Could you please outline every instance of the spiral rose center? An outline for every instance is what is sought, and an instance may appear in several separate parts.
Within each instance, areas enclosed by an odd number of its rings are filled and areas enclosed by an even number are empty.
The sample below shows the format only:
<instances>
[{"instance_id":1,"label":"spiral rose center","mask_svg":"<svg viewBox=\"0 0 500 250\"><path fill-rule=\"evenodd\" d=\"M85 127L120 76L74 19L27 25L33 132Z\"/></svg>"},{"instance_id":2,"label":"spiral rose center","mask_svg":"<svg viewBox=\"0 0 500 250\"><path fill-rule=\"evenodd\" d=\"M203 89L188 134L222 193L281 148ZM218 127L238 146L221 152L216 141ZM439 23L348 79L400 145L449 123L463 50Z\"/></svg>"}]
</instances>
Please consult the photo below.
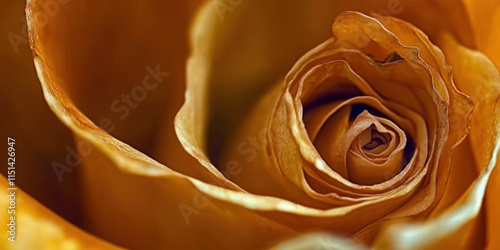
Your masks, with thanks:
<instances>
[{"instance_id":1,"label":"spiral rose center","mask_svg":"<svg viewBox=\"0 0 500 250\"><path fill-rule=\"evenodd\" d=\"M370 131L370 137L371 137L370 141L363 146L363 149L371 151L376 149L387 144L388 138L387 139L388 135L387 133L381 133L377 131L372 128ZM366 138L365 132L363 137Z\"/></svg>"},{"instance_id":2,"label":"spiral rose center","mask_svg":"<svg viewBox=\"0 0 500 250\"><path fill-rule=\"evenodd\" d=\"M337 103L330 105L326 105L317 109L306 115L304 122L316 148L326 163L336 172L346 179L354 183L364 185L371 185L383 182L390 179L399 173L404 166L405 149L407 140L406 135L397 125L390 120L381 116L375 115L377 112L370 113L369 109L360 109L358 105L341 104Z\"/></svg>"}]
</instances>

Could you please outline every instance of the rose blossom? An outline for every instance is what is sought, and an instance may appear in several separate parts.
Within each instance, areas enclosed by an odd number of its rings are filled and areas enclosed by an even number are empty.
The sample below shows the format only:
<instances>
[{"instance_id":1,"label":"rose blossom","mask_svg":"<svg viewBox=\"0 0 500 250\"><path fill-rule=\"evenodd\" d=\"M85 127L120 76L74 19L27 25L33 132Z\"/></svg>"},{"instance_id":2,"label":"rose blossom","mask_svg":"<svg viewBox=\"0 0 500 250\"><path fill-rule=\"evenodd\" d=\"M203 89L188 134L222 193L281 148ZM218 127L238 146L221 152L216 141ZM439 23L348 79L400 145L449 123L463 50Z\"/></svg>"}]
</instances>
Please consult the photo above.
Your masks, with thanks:
<instances>
[{"instance_id":1,"label":"rose blossom","mask_svg":"<svg viewBox=\"0 0 500 250\"><path fill-rule=\"evenodd\" d=\"M138 6L106 4L68 3L48 22L41 22L42 0L28 1L27 18L35 65L45 98L51 109L74 134L76 147L89 144L89 153L81 156L79 177L82 187L81 230L62 219L25 194L24 226L31 238L24 243L43 248L68 246L108 248L112 245L130 248L311 248L315 247L405 249L436 248L496 248L495 196L498 192L496 173L499 79L497 68L499 57L492 45L499 35L485 27L484 8L468 2L447 4L430 1L392 1L366 4L356 2L309 2L209 1L200 8L191 26L189 57L184 70L183 52L176 49L176 39L163 44L138 36L165 31L164 37L178 37L175 24L168 24L172 30L155 30L145 13L155 11L154 1L147 1L140 16L127 15ZM140 116L127 131L120 127L121 122L99 124L104 113L99 103L107 106L117 98L123 101L132 117L136 108ZM170 100L152 90L143 98L133 98L136 88L157 65L168 71L162 91ZM90 102L83 89L102 89L101 96L114 91L104 88L108 78L126 82L109 103L96 99ZM128 50L105 43L106 34L141 52L145 43L152 52L128 55ZM166 129L156 134L140 134L158 122L154 114L167 114ZM148 60L170 55L181 62L163 59L167 66ZM492 2L489 6L494 24L498 19L498 9ZM94 10L105 10L95 18L80 19ZM82 61L97 54L99 67ZM161 137L154 151L145 142ZM137 74L117 75L112 72L128 73L127 64ZM470 13L467 21L459 13ZM185 99L180 96L185 82Z\"/></svg>"}]
</instances>

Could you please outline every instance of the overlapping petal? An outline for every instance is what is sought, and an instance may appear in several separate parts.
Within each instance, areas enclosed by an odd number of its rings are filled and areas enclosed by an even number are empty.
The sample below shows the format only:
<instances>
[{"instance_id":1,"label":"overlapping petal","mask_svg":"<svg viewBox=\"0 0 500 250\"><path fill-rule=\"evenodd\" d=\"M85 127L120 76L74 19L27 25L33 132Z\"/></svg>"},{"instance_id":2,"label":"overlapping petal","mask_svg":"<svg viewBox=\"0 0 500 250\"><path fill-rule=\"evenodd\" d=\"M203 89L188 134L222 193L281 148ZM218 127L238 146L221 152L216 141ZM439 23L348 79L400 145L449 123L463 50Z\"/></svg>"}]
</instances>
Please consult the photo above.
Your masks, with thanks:
<instances>
[{"instance_id":1,"label":"overlapping petal","mask_svg":"<svg viewBox=\"0 0 500 250\"><path fill-rule=\"evenodd\" d=\"M451 152L468 134L472 108L472 101L458 90L453 81L450 68L445 62L442 52L430 43L426 36L409 24L392 18L380 17L380 22L362 15L348 13L338 17L333 27L335 39L329 40L308 53L298 61L285 80L283 91L277 87L264 98L246 121L240 136L236 137L223 162L240 162L241 174L229 177L244 188L256 193L282 197L305 205L326 208L320 202L344 209L346 205L360 204L379 208L377 215L360 217L353 214L342 214L343 217L350 217L350 225L337 232L343 234L355 233L351 228L364 227L354 238L368 243L383 221L417 215L424 217L438 204L445 191L450 170ZM349 140L350 127L356 127L356 121L350 122L353 114L360 106L348 109L342 107L360 103L362 108L372 105L403 126L416 152L409 156L405 164L409 163L399 177L380 185L370 186L358 186L346 180L350 178L350 165L358 163L348 162L348 150L354 139ZM250 149L244 139L259 136L264 129L264 136L259 138L266 150ZM360 94L374 97L367 106L367 100L355 100ZM383 172L388 180L395 175L394 171ZM353 98L352 103L342 102L342 98ZM318 118L316 113L323 108L327 110ZM321 127L328 130L330 134L323 134ZM371 218L383 218L377 222ZM303 115L306 124L302 126ZM332 231L339 230L331 227Z\"/></svg>"},{"instance_id":2,"label":"overlapping petal","mask_svg":"<svg viewBox=\"0 0 500 250\"><path fill-rule=\"evenodd\" d=\"M471 24L474 33L473 37L475 38L477 44L477 48L490 58L498 69L500 66L500 51L498 48L498 44L500 41L500 34L495 30L500 24L500 2L492 0L488 1L481 1L481 2L469 0L463 0L468 15L470 16Z\"/></svg>"},{"instance_id":3,"label":"overlapping petal","mask_svg":"<svg viewBox=\"0 0 500 250\"><path fill-rule=\"evenodd\" d=\"M376 13L403 18L422 30L433 38L445 31L450 32L464 44L474 46L474 38L470 36L472 28L469 22L465 7L462 3L449 4L433 0L401 0L379 1L325 1L306 3L300 0L271 2L258 0L252 1L211 1L210 11L213 16L210 27L214 40L205 42L212 44L207 59L212 68L207 79L207 116L210 156L214 161L218 161L221 153L228 146L227 142L233 135L256 100L284 75L303 54L329 37L331 33L329 27L337 15L344 11L353 10L368 14ZM224 137L218 136L223 133L230 134ZM442 15L449 18L442 19Z\"/></svg>"},{"instance_id":4,"label":"overlapping petal","mask_svg":"<svg viewBox=\"0 0 500 250\"><path fill-rule=\"evenodd\" d=\"M91 145L92 152L83 157L81 174L84 230L117 244L128 248L151 247L195 248L209 241L212 246L234 248L268 247L282 239L313 230L324 230L381 247L406 248L413 246L397 239L409 237L423 246L441 244L471 230L464 226L477 221L485 188L497 157L493 147L497 134L496 104L499 90L491 82L498 82L498 73L481 54L475 54L459 46L456 41L474 47L478 41L468 36L471 26L461 15L465 8L461 3L451 7L432 1L417 1L361 4L356 1L345 2L289 3L254 1L210 1L200 10L191 30L191 54L184 77L184 63L187 53L184 29L195 4L178 4L166 14L153 11L167 6L155 1L116 5L110 2L72 3L55 18L62 21L43 23L37 17L45 0L29 1L27 13L36 67L47 102L52 110L75 135L76 143ZM138 83L147 84L145 73L152 64L161 78L163 66L169 69L168 84L136 107L126 100ZM311 47L329 37L327 28L334 17L346 8L367 12L381 10L403 17L426 32L398 19L379 15L374 18L355 12L342 13L334 22L333 37L298 59ZM122 113L129 121L105 126L99 118L113 116L113 96L130 110L149 112ZM350 242L323 235L307 235L279 245L285 247L298 242L312 247L317 237L328 239L327 247L348 246ZM476 165L464 167L464 173L472 173L480 177L468 188L476 176L467 179L455 165L457 152L468 152L459 158ZM475 74L454 76L447 63L460 70L472 65ZM480 99L469 83L481 75ZM427 223L390 226L393 222L403 222L433 218ZM435 25L435 13L449 13L450 18ZM184 79L187 83L184 103L172 124L173 116L183 100ZM82 21L95 7L99 10L93 20ZM495 112L492 122L481 123L480 118ZM444 48L444 53L430 42L425 33ZM450 189L454 185L467 192L463 195ZM476 105L473 117L471 101L462 91L471 96ZM155 122L158 116L164 117L165 122ZM174 127L180 143L173 139ZM442 36L444 29L453 35ZM461 55L471 60L460 61ZM159 30L158 23L167 24ZM106 33L109 39L99 39ZM479 139L488 134L488 140Z\"/></svg>"},{"instance_id":5,"label":"overlapping petal","mask_svg":"<svg viewBox=\"0 0 500 250\"><path fill-rule=\"evenodd\" d=\"M79 202L78 188L76 175L68 176L66 182L60 184L51 166L55 162L64 162L68 153L66 147L74 147L70 130L64 126L47 106L42 94L33 63L32 55L28 42L25 13L25 5L23 1L7 0L1 2L0 13L0 31L2 38L0 45L0 73L2 77L0 87L0 122L0 134L5 142L9 136L17 141L15 148L18 152L18 156L16 164L18 177L16 184L43 204L68 220L78 221ZM2 175L7 176L7 166L0 169Z\"/></svg>"},{"instance_id":6,"label":"overlapping petal","mask_svg":"<svg viewBox=\"0 0 500 250\"><path fill-rule=\"evenodd\" d=\"M495 140L499 134L496 128L499 122L500 77L497 69L491 60L483 53L469 49L461 45L449 35L443 35L440 40L443 51L453 67L457 86L471 97L476 105L471 125L470 144L470 149L474 156L473 158L479 168L487 163L492 157L496 157L490 150L495 144ZM487 223L487 246L492 249L496 248L500 244L495 236L498 232L498 223L494 220L497 218L494 214L499 205L494 198L498 192L497 178L499 171L496 167L492 175L492 181L489 185L486 191L486 200L485 204Z\"/></svg>"}]
</instances>

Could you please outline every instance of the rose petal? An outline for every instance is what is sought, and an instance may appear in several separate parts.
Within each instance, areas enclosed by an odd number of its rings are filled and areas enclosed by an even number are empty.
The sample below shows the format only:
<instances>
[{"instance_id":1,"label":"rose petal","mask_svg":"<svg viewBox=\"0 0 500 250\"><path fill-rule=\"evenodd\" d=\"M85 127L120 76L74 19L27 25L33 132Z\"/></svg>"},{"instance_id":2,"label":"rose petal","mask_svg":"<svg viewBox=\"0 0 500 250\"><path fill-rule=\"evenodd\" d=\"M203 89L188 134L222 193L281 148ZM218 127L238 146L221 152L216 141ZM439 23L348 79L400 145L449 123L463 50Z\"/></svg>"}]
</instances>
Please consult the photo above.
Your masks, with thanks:
<instances>
[{"instance_id":1,"label":"rose petal","mask_svg":"<svg viewBox=\"0 0 500 250\"><path fill-rule=\"evenodd\" d=\"M466 93L470 95L475 104L475 108L472 119L470 139L471 148L477 166L484 166L492 156L490 149L493 147L497 133L496 128L499 122L499 117L500 79L498 71L490 60L483 54L477 51L474 51L460 45L454 39L448 35L444 35L439 41L448 60L454 69L455 81L458 87ZM486 215L488 220L495 220L499 205L495 197L498 193L498 189L496 189L496 182L492 182L492 186L487 188ZM500 243L497 239L498 223L488 221L488 237L489 247L494 249L500 245ZM498 170L494 170L494 181L497 175Z\"/></svg>"},{"instance_id":2,"label":"rose petal","mask_svg":"<svg viewBox=\"0 0 500 250\"><path fill-rule=\"evenodd\" d=\"M68 176L62 184L53 170L54 163L65 163L68 153L67 148L75 148L70 131L62 124L47 106L42 94L33 64L32 54L29 48L24 9L25 5L24 1L6 0L1 3L0 14L0 32L3 36L3 42L0 48L0 74L2 78L0 86L0 133L3 138L11 137L18 142L14 145L18 155L16 173L18 177L16 184L40 202L68 220L79 221L79 215L78 184L76 175ZM7 167L0 169L2 175L7 176Z\"/></svg>"},{"instance_id":3,"label":"rose petal","mask_svg":"<svg viewBox=\"0 0 500 250\"><path fill-rule=\"evenodd\" d=\"M377 249L440 249L444 248L465 249L475 249L479 246L471 243L478 243L470 239L468 230L473 230L473 224L480 212L487 186L493 180L491 175L496 169L498 155L500 150L500 137L498 137L495 147L491 152L492 156L488 165L484 167L483 171L480 176L461 198L454 205L449 207L446 212L432 219L422 222L417 222L398 223L387 228L379 235L373 247ZM360 248L354 245L343 238L339 238L325 232L319 232L302 235L280 243L278 247L291 245L292 243L307 247L311 247L320 245L326 249Z\"/></svg>"},{"instance_id":4,"label":"rose petal","mask_svg":"<svg viewBox=\"0 0 500 250\"><path fill-rule=\"evenodd\" d=\"M209 240L215 245L234 248L243 244L249 248L259 247L272 239L288 234L291 230L256 214L252 211L239 205L233 210L227 202L216 200L199 191L204 187L206 192L215 192L205 183L178 173L162 165L124 143L112 137L102 129L98 127L78 110L62 88L64 81L47 61L51 62L40 35L43 29L30 18L30 29L33 39L32 44L35 55L35 62L46 100L53 111L75 134L79 143L83 142L91 145L92 151L84 157L82 168L82 181L84 197L84 228L89 231L121 246L131 248L150 247L196 248ZM208 180L219 185L228 186L215 176L207 175ZM176 164L178 168L189 167L196 168L200 171L206 170L198 165L191 165ZM198 241L191 241L194 232L203 232ZM28 5L28 17L35 13L32 5ZM228 238L223 232L232 231L232 237ZM241 228L241 220L253 222L247 223ZM239 233L232 229L238 227L243 230ZM229 184L229 188L238 188L233 185ZM227 192L224 188L218 192ZM263 235L257 237L255 232Z\"/></svg>"},{"instance_id":5,"label":"rose petal","mask_svg":"<svg viewBox=\"0 0 500 250\"><path fill-rule=\"evenodd\" d=\"M398 0L365 2L357 0L353 1L323 1L306 3L296 0L271 2L259 0L255 1L233 1L227 2L214 0L208 7L214 16L208 32L214 33L213 40L205 42L214 44L206 55L211 67L206 82L208 96L206 102L208 113L208 143L211 149L210 158L214 161L218 161L221 153L228 147L228 138L232 137L255 101L283 76L297 59L311 48L330 36L330 31L321 27L329 26L337 14L347 10L357 10L367 14L374 13L396 16L410 21L435 38L444 30L451 31L465 43L473 45L474 39L470 37L471 29L463 4L446 5L432 0ZM222 133L230 136L220 137Z\"/></svg>"},{"instance_id":6,"label":"rose petal","mask_svg":"<svg viewBox=\"0 0 500 250\"><path fill-rule=\"evenodd\" d=\"M337 209L329 209L324 211L332 215L331 220L351 220L350 226L341 232L346 233L374 219L373 214L367 214L360 218L356 211L351 211L348 215L343 212L343 217L335 217L335 211L350 211L351 207L359 207L360 211L365 209L373 210L372 206L377 206L382 214L398 207L411 195L411 187L416 186L424 175L425 171L418 172L418 176L399 188L373 199L363 199L361 203L349 206L344 205L352 204L352 201L333 192L324 194L317 193L308 186L303 172L307 165L316 164L314 153L307 144L306 132L300 130L300 115L296 115L294 112L301 114L302 111L295 111L298 100L293 100L291 95L302 91L307 92L310 85L305 85L303 90L287 81L287 87L291 85L289 93L286 88L281 96L275 92L270 92L269 96L264 98L253 112L241 134L235 141L235 145L245 140L246 137L258 134L261 129L270 126L267 130L268 144L264 144L266 150L256 151L250 162L236 152L237 146L232 147L234 151L227 157L241 164L243 174L232 177L237 183L246 189L260 194L273 195L285 195L280 197L305 205L315 207L319 205L315 200L336 205L344 204ZM305 58L312 57L313 65L322 65L317 62L331 58L326 56L322 57L314 55L331 45L332 41L328 41L307 54ZM349 19L348 14L355 18L359 18L358 22L366 21L373 30L384 30L373 20L355 13L347 13L343 20ZM419 112L427 113L417 101L405 104ZM370 58L359 56L357 68L362 68L364 61L374 61ZM395 42L389 39L384 40L384 36L391 37L391 34L385 33L375 38L381 43L385 41ZM298 69L310 67L303 58L297 65ZM382 83L376 87L378 91L395 98L397 96L383 92ZM295 67L288 78L300 81L300 77L294 77ZM279 96L276 107L273 101ZM433 99L425 92L426 98ZM292 187L291 183L296 185L299 189ZM403 55L411 56L409 51ZM384 77L395 75L387 73ZM331 229L338 230L333 224ZM376 78L374 73L370 80ZM375 31L369 34L380 34ZM435 93L429 88L430 94ZM282 180L284 175L288 180ZM275 106L271 114L270 109ZM407 64L398 64L399 67ZM271 120L267 120L270 114ZM341 35L340 39L345 39ZM254 180L263 180L258 182Z\"/></svg>"},{"instance_id":7,"label":"rose petal","mask_svg":"<svg viewBox=\"0 0 500 250\"><path fill-rule=\"evenodd\" d=\"M173 119L183 101L185 74L185 61L188 55L188 31L190 19L201 0L195 0L179 2L168 2L155 0L137 1L124 3L112 1L87 1L83 2L69 1L53 10L54 14L46 10L54 0L28 0L28 21L37 32L30 35L38 49L34 52L45 58L46 63L60 80L61 87L76 106L80 109L96 124L112 135L123 140L143 152L173 167L177 171L200 179L204 178L203 168L185 167L177 169L176 162L190 162L189 166L195 166L196 162L185 151L175 138Z\"/></svg>"},{"instance_id":8,"label":"rose petal","mask_svg":"<svg viewBox=\"0 0 500 250\"><path fill-rule=\"evenodd\" d=\"M272 249L279 250L288 250L311 249L340 250L344 249L359 250L365 250L370 249L360 245L359 245L343 237L337 235L333 235L329 233L316 232L314 233L308 233L294 237L288 240L283 241L273 247Z\"/></svg>"},{"instance_id":9,"label":"rose petal","mask_svg":"<svg viewBox=\"0 0 500 250\"><path fill-rule=\"evenodd\" d=\"M468 133L470 129L470 123L472 108L472 103L468 96L465 95L457 89L453 80L451 69L446 62L443 53L439 48L432 44L425 34L410 24L396 19L378 16L379 20L392 32L396 34L403 44L410 46L417 46L420 50L420 56L437 70L443 76L443 80L449 93L450 102L449 115L448 113L450 130L447 147L451 149L442 153L440 165L444 166L440 179L448 179L445 172L450 171L455 172L453 178L461 178L454 170L446 170L452 156L449 156L455 148L464 138ZM465 189L469 186L470 182L461 182L462 186L461 190ZM474 171L469 168L460 171L464 173ZM440 197L444 189L440 189L437 196ZM462 154L460 157L465 161L466 155ZM463 167L475 167L473 165Z\"/></svg>"},{"instance_id":10,"label":"rose petal","mask_svg":"<svg viewBox=\"0 0 500 250\"><path fill-rule=\"evenodd\" d=\"M401 224L390 227L379 236L375 244L375 247L386 249L439 249L443 247L460 248L477 248L477 246L468 246L466 240L467 231L471 229L471 223L475 220L479 213L481 208L490 176L497 163L497 159L500 148L500 137L497 137L495 146L491 152L491 159L479 177L469 189L460 199L443 214L426 222Z\"/></svg>"},{"instance_id":11,"label":"rose petal","mask_svg":"<svg viewBox=\"0 0 500 250\"><path fill-rule=\"evenodd\" d=\"M232 192L228 189L220 188L180 174L161 164L111 136L94 124L74 106L57 84L58 80L46 66L42 58L35 56L35 63L47 102L54 112L75 134L79 141L92 145L93 151L84 157L82 180L84 187L84 229L109 241L128 248L153 247L197 248L209 241L216 245L231 248L243 245L250 249L262 246L271 240L288 235L293 231L286 226L264 217L265 213L258 214L252 209L256 207L265 211L279 209L279 201L263 197L248 195L240 190ZM198 235L198 241L193 241L192 236L197 232L204 232ZM224 234L229 231L233 232L230 238Z\"/></svg>"},{"instance_id":12,"label":"rose petal","mask_svg":"<svg viewBox=\"0 0 500 250\"><path fill-rule=\"evenodd\" d=\"M241 192L238 187L227 181L222 185L216 180L222 178L210 162L205 137L206 123L206 119L219 120L208 117L204 105L208 97L206 82L213 72L210 67L213 36L206 40L197 40L196 45L208 41L206 46L195 47L193 57L190 61L189 81L191 86L186 95L186 103L178 116L176 123L177 132L186 149L208 169L202 177L215 177L217 185L228 186L236 191L206 184L175 173L108 135L94 125L75 108L58 85L61 81L46 63L42 55L36 62L43 85L47 100L57 114L77 135L80 139L89 141L99 149L94 156L96 163L102 162L108 172L102 175L94 165L90 166L87 178L97 184L89 189L91 196L88 206L91 227L103 234L113 231L110 226L99 224L100 220L112 221L111 225L115 225L131 211L146 214L141 206L152 207L152 198L163 195L183 204L189 201L189 195L198 190L211 197L210 201L216 204L207 208L202 216L206 220L213 222L221 228L220 232L236 227L237 223L230 218L243 217L258 224L254 227L241 223L244 227L239 232L241 238L249 241L248 247L255 246L246 236L250 232L262 232L262 237L278 237L288 234L293 230L310 229L315 226L328 227L335 231L342 231L337 225L345 225L345 217L339 216L349 213L358 219L343 232L354 232L362 223L380 215L368 213L369 209L354 206L338 209L321 210L305 207L278 199L253 195ZM147 193L151 194L151 199L142 199L138 205L129 198L119 194L123 191L131 195ZM206 237L231 246L237 238L231 239L221 239L219 234L207 234ZM172 200L167 200L158 205L160 211L168 213L176 210L171 207ZM144 173L153 177L161 176L162 185L147 178L141 179ZM203 28L210 31L212 21L204 25L195 26L195 30ZM127 224L129 231L132 225L137 226L142 220L133 217L134 223ZM193 230L203 230L205 224L197 224ZM109 205L101 209L96 205L103 202ZM186 238L179 238L174 242L187 242ZM170 218L174 225L179 222L178 218ZM219 209L226 206L232 208L221 212ZM152 218L160 218L157 213L151 213ZM287 105L294 106L290 96ZM183 193L175 193L170 190L183 190ZM200 34L194 40L207 37ZM394 206L400 205L399 201L392 201ZM118 211L112 205L122 205ZM266 219L271 218L279 224L272 223ZM120 174L117 169L124 170L126 174ZM210 15L202 12L201 17L205 17ZM261 230L265 228L269 229L269 225L273 225L271 230ZM130 245L134 244L132 239L128 239ZM382 214L389 211L376 211ZM273 131L288 133L289 131ZM208 20L214 20L212 15ZM157 194L154 190L161 190ZM441 93L443 89L437 89ZM204 125L196 127L200 123Z\"/></svg>"},{"instance_id":13,"label":"rose petal","mask_svg":"<svg viewBox=\"0 0 500 250\"><path fill-rule=\"evenodd\" d=\"M11 235L7 232L2 233L2 241L0 241L0 246L3 249L98 249L122 249L85 232L66 221L27 194L21 189L15 190L8 190L8 192L15 192L15 206L14 213L3 213L0 217L0 224L7 225L11 223L11 216L15 216L15 233L14 242L7 240ZM8 181L5 177L0 175L0 189L5 190L12 187L8 185ZM8 208L11 201L11 197L3 195L0 201L2 207Z\"/></svg>"},{"instance_id":14,"label":"rose petal","mask_svg":"<svg viewBox=\"0 0 500 250\"><path fill-rule=\"evenodd\" d=\"M144 247L145 242L151 246L194 247L205 239L210 240L215 245L230 247L244 246L249 248L260 247L271 240L289 235L295 230L320 226L331 226L338 231L346 222L342 214L349 213L362 217L367 215L377 217L377 213L371 213L359 206L352 206L339 209L321 210L305 207L279 199L254 195L210 185L175 172L109 135L95 125L76 108L58 84L61 80L45 61L43 47L35 40L33 44L36 53L35 62L47 102L56 114L75 134L79 140L91 143L94 149L86 158L83 178L86 198L84 207L86 226L88 230L107 239L128 247ZM192 232L203 232L199 242L192 241ZM178 123L179 135L183 136L182 128L187 128L184 123ZM197 87L195 78L189 80L190 86ZM228 238L222 232L232 231L232 237ZM147 231L136 231L139 226L147 228ZM355 230L359 225L353 224L349 231ZM201 220L187 220L195 215ZM198 51L205 47L201 46L196 49L194 55ZM183 140L192 140L184 135ZM180 113L180 118L187 113ZM188 210L181 210L178 215L180 207ZM199 60L195 55L193 61ZM188 102L187 109L192 104ZM175 235L169 230L175 230ZM198 134L194 133L194 140ZM189 215L186 220L186 211Z\"/></svg>"},{"instance_id":15,"label":"rose petal","mask_svg":"<svg viewBox=\"0 0 500 250\"><path fill-rule=\"evenodd\" d=\"M487 55L493 62L497 68L500 68L500 50L498 46L500 42L500 34L494 30L500 25L500 2L493 0L480 2L471 0L464 0L465 5L473 27L476 41L477 41L478 49Z\"/></svg>"}]
</instances>

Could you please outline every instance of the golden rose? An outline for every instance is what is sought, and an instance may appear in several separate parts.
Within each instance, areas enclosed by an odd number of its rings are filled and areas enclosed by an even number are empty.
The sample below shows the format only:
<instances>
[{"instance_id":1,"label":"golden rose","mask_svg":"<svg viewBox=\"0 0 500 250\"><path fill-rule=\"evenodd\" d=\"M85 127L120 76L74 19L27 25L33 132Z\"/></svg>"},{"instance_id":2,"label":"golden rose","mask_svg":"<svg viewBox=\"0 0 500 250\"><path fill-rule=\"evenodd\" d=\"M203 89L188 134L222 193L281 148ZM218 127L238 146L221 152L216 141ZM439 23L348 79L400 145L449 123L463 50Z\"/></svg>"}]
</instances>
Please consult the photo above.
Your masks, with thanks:
<instances>
[{"instance_id":1,"label":"golden rose","mask_svg":"<svg viewBox=\"0 0 500 250\"><path fill-rule=\"evenodd\" d=\"M356 1L319 2L209 1L199 9L191 26L189 49L184 36L196 2L169 4L152 0L139 3L80 2L29 0L26 13L34 61L45 99L52 110L74 135L74 144L65 148L65 162L49 162L47 168L56 173L56 180L70 178L78 210L75 215L56 206L64 203L50 202L47 192L33 191L42 187L40 183L19 185L44 203L38 202L22 191L18 192L19 220L18 243L27 248L179 248L250 249L274 247L280 249L343 248L419 249L447 247L465 249L498 248L498 221L495 214L500 205L494 198L498 191L496 160L499 148L497 99L500 95L498 35L493 28L500 20L500 8L493 2L382 1L367 4ZM72 222L64 220L47 208L46 204ZM4 248L12 248L11 242L1 240ZM7 207L9 200L4 197L1 202ZM2 214L1 221L7 224L8 218Z\"/></svg>"}]
</instances>

